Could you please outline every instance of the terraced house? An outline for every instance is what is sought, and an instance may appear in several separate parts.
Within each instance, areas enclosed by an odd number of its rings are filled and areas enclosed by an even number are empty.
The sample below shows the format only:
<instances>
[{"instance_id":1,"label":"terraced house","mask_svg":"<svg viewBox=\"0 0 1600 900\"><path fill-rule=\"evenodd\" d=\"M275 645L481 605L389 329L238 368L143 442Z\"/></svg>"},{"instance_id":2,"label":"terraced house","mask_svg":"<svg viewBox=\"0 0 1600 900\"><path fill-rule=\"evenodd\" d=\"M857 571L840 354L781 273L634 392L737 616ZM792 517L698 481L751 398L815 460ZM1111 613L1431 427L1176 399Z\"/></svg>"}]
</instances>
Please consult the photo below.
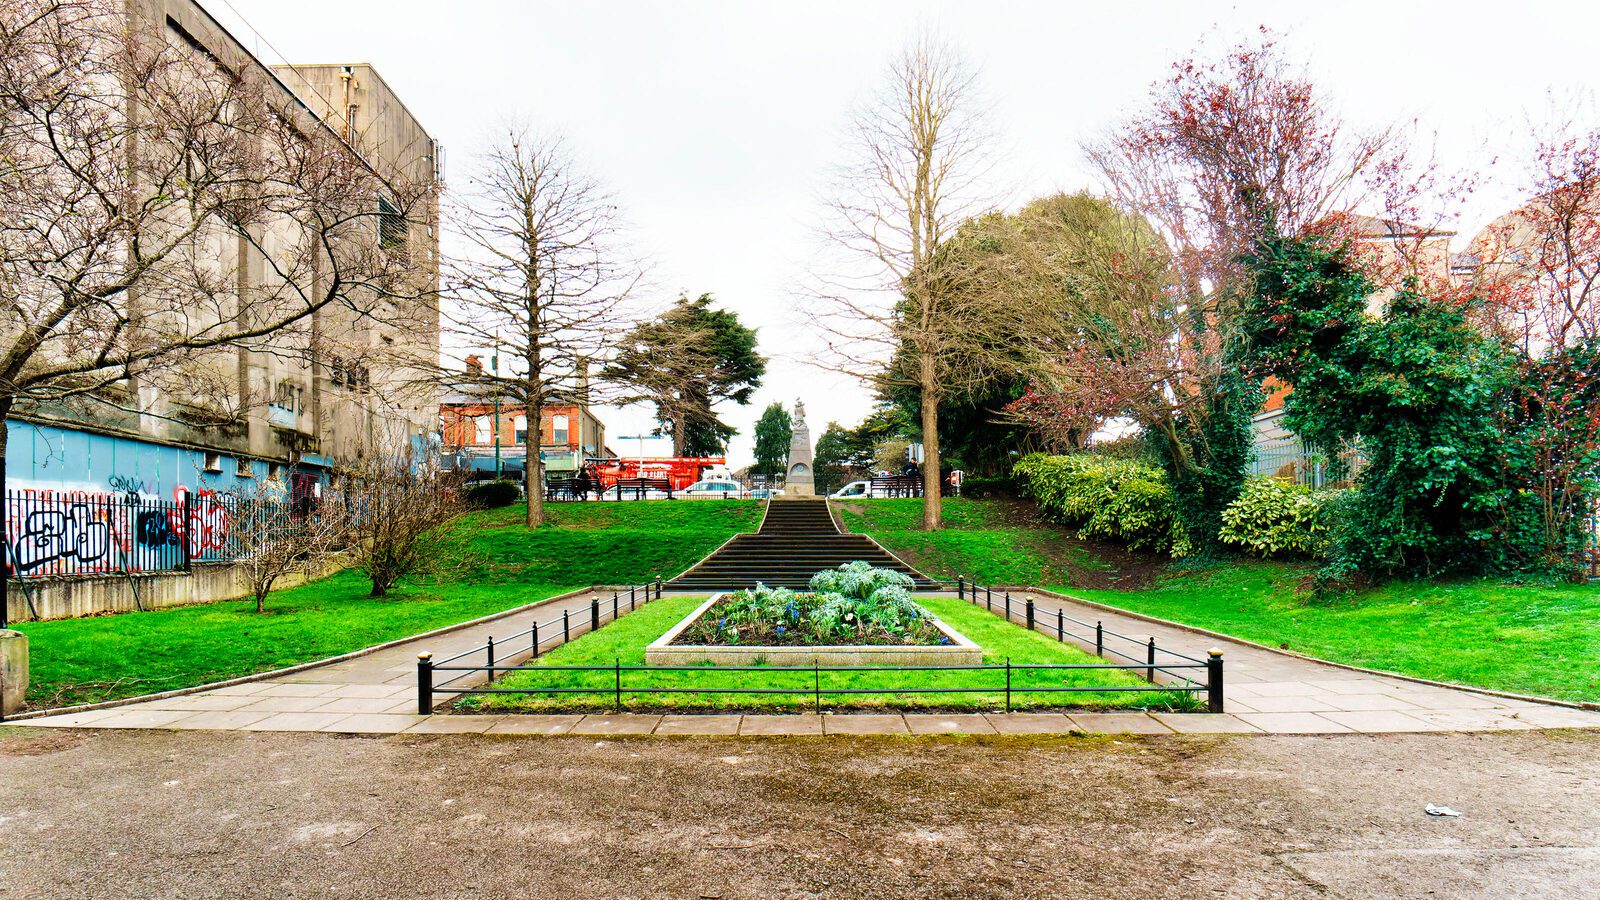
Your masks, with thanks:
<instances>
[{"instance_id":1,"label":"terraced house","mask_svg":"<svg viewBox=\"0 0 1600 900\"><path fill-rule=\"evenodd\" d=\"M127 571L141 536L169 546L200 534L185 523L147 529L127 508L265 487L297 501L316 495L343 463L387 447L433 448L437 441L438 396L415 371L437 359L439 343L437 193L443 177L442 149L373 67L367 63L269 66L193 0L89 0L58 9L60 45L36 38L26 47L43 71L84 70L79 84L48 88L81 104L104 92L104 147L84 135L50 136L51 122L14 127L6 140L65 172L92 158L102 183L77 183L64 174L60 208L14 211L6 217L82 222L79 284L104 284L97 296L50 294L65 279L54 274L5 298L13 349L30 325L62 310L63 327L45 334L16 379L19 387L6 419L8 562L12 575L47 560L57 574ZM25 250L47 257L53 233L41 233ZM62 159L46 158L51 145L63 146ZM105 503L127 514L107 517Z\"/></svg>"}]
</instances>

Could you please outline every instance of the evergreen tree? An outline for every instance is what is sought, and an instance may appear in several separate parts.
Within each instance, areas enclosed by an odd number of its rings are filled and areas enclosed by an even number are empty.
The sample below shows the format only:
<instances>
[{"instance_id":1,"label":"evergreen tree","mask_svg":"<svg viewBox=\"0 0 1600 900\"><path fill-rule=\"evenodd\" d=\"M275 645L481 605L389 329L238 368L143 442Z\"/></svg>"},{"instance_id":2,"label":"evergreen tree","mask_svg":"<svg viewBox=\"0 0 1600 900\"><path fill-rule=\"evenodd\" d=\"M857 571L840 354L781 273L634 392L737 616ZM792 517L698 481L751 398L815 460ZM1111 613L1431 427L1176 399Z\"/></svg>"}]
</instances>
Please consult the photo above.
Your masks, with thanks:
<instances>
[{"instance_id":1,"label":"evergreen tree","mask_svg":"<svg viewBox=\"0 0 1600 900\"><path fill-rule=\"evenodd\" d=\"M788 454L793 434L791 416L781 403L774 402L767 407L755 425L755 463L751 472L774 477L786 471Z\"/></svg>"}]
</instances>

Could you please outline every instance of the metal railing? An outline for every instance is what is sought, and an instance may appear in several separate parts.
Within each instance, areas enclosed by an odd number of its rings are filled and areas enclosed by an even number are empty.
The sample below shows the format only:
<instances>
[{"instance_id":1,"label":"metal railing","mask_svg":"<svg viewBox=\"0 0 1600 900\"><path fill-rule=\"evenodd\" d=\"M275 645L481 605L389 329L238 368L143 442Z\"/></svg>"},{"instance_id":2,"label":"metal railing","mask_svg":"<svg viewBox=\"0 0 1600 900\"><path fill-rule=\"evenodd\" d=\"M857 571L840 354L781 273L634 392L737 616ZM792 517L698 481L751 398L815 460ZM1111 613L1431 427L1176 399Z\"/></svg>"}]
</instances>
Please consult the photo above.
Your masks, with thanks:
<instances>
[{"instance_id":1,"label":"metal railing","mask_svg":"<svg viewBox=\"0 0 1600 900\"><path fill-rule=\"evenodd\" d=\"M1016 695L1135 692L1168 692L1206 695L1208 711L1222 712L1223 666L1221 651L1213 651L1206 661L1156 647L1155 641L1138 642L1148 655L1142 660L1103 646L1106 638L1135 641L1097 626L1103 658L1109 652L1130 662L1043 664L996 663L951 665L781 667L777 666L702 666L623 665L618 658L610 665L551 665L505 664L503 660L514 654L536 659L548 643L556 646L595 630L637 607L638 588L613 592L609 605L599 596L591 598L587 615L573 618L570 608L548 622L435 661L430 653L418 654L418 714L431 714L437 694L609 695L618 711L627 697L663 695L776 695L809 696L819 712L825 697L889 695L974 694L1003 695L1004 710L1011 711ZM880 687L826 685L822 676L837 673L894 675L917 673L993 674L993 683ZM1143 673L1148 685L1038 684L1030 676L1076 671L1113 671ZM494 682L509 673L538 673L562 678L572 673L608 674L605 685L496 687ZM706 676L759 672L769 677L764 685L705 686ZM628 680L630 676L654 676L674 672L698 683L669 686ZM992 598L994 592L957 582L962 596L978 603L979 591ZM661 581L643 587L644 602L661 597ZM1053 618L1059 638L1065 640L1069 618L1061 614ZM775 686L773 676L795 682L810 674L809 685ZM1026 623L1038 631L1031 599L1026 603ZM483 685L464 686L459 683L475 674L483 677ZM1158 683L1158 673L1172 680ZM461 662L476 657L482 662Z\"/></svg>"},{"instance_id":2,"label":"metal railing","mask_svg":"<svg viewBox=\"0 0 1600 900\"><path fill-rule=\"evenodd\" d=\"M436 661L427 651L419 655L417 665L419 714L430 715L436 694L495 693L493 688L449 687L474 673L484 674L489 684L493 683L499 673L532 667L501 665L501 660L527 653L529 658L536 658L548 648L554 648L595 630L644 604L662 598L663 581L658 575L653 582L612 590L609 603L598 594L591 597L587 615L573 616L571 609L563 609L560 616L543 623L536 621L527 629L500 637L488 636L485 643ZM483 657L482 665L450 664L479 655ZM457 673L441 681L436 678L437 673Z\"/></svg>"},{"instance_id":3,"label":"metal railing","mask_svg":"<svg viewBox=\"0 0 1600 900\"><path fill-rule=\"evenodd\" d=\"M1032 596L1024 596L1014 600L1010 592L977 585L957 576L958 597L1004 617L1007 621L1050 636L1063 643L1071 641L1108 660L1114 657L1128 661L1114 667L1141 672L1147 681L1155 685L1159 674L1179 680L1182 685L1167 685L1167 689L1205 692L1208 712L1219 713L1224 709L1224 680L1223 651L1211 648L1204 660L1159 646L1154 637L1135 638L1105 628L1103 621L1089 622L1067 615L1061 606L1053 612L1039 609ZM1205 670L1205 680L1199 683L1189 675L1197 669Z\"/></svg>"},{"instance_id":4,"label":"metal railing","mask_svg":"<svg viewBox=\"0 0 1600 900\"><path fill-rule=\"evenodd\" d=\"M231 527L240 509L238 498L219 494L185 495L178 501L166 501L135 494L39 491L12 491L5 494L6 562L10 575L27 578L187 571L193 563L229 561L238 557L238 543ZM285 523L290 519L289 504L280 504Z\"/></svg>"}]
</instances>

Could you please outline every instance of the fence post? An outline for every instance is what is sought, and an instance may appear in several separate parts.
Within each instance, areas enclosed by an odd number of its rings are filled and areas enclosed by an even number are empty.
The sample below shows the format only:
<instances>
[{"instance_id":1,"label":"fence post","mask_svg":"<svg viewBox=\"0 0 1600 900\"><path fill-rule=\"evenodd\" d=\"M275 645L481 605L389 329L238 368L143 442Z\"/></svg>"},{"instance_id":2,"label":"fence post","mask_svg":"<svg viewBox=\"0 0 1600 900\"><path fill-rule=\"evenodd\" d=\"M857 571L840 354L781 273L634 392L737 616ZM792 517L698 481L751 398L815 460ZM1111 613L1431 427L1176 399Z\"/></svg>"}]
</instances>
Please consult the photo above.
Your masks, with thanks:
<instances>
[{"instance_id":1,"label":"fence post","mask_svg":"<svg viewBox=\"0 0 1600 900\"><path fill-rule=\"evenodd\" d=\"M986 609L992 612L993 607L992 600L992 589L988 587L984 587L985 595Z\"/></svg>"},{"instance_id":2,"label":"fence post","mask_svg":"<svg viewBox=\"0 0 1600 900\"><path fill-rule=\"evenodd\" d=\"M597 630L600 626L599 597L591 597L590 620L591 618L591 632Z\"/></svg>"},{"instance_id":3,"label":"fence post","mask_svg":"<svg viewBox=\"0 0 1600 900\"><path fill-rule=\"evenodd\" d=\"M630 609L634 607L635 603L636 587L634 586L630 586Z\"/></svg>"},{"instance_id":4,"label":"fence post","mask_svg":"<svg viewBox=\"0 0 1600 900\"><path fill-rule=\"evenodd\" d=\"M1012 691L1012 675L1010 659L1008 655L1005 660L1005 672L1006 676L1005 693L1005 712L1009 714L1011 712L1012 704L1011 689Z\"/></svg>"},{"instance_id":5,"label":"fence post","mask_svg":"<svg viewBox=\"0 0 1600 900\"><path fill-rule=\"evenodd\" d=\"M563 644L570 642L570 619L568 610L563 610L562 628L563 632Z\"/></svg>"},{"instance_id":6,"label":"fence post","mask_svg":"<svg viewBox=\"0 0 1600 900\"><path fill-rule=\"evenodd\" d=\"M1147 664L1147 680L1154 684L1155 681L1156 642L1154 637L1151 637L1148 642Z\"/></svg>"},{"instance_id":7,"label":"fence post","mask_svg":"<svg viewBox=\"0 0 1600 900\"><path fill-rule=\"evenodd\" d=\"M1095 652L1097 656L1104 657L1103 638L1104 634L1103 621L1097 621L1096 625Z\"/></svg>"},{"instance_id":8,"label":"fence post","mask_svg":"<svg viewBox=\"0 0 1600 900\"><path fill-rule=\"evenodd\" d=\"M958 600L965 601L965 588L964 575L958 574L957 582L958 594Z\"/></svg>"},{"instance_id":9,"label":"fence post","mask_svg":"<svg viewBox=\"0 0 1600 900\"><path fill-rule=\"evenodd\" d=\"M1064 642L1064 611L1062 608L1058 608L1057 623L1058 641Z\"/></svg>"},{"instance_id":10,"label":"fence post","mask_svg":"<svg viewBox=\"0 0 1600 900\"><path fill-rule=\"evenodd\" d=\"M1027 622L1027 626L1030 631L1034 630L1035 626L1035 607L1033 598L1030 596L1025 598L1025 613Z\"/></svg>"},{"instance_id":11,"label":"fence post","mask_svg":"<svg viewBox=\"0 0 1600 900\"><path fill-rule=\"evenodd\" d=\"M615 677L615 711L621 712L621 680L620 657L614 657Z\"/></svg>"},{"instance_id":12,"label":"fence post","mask_svg":"<svg viewBox=\"0 0 1600 900\"><path fill-rule=\"evenodd\" d=\"M1011 597L1008 590L1004 595L1004 611L1005 617L1008 623L1012 621Z\"/></svg>"},{"instance_id":13,"label":"fence post","mask_svg":"<svg viewBox=\"0 0 1600 900\"><path fill-rule=\"evenodd\" d=\"M1222 713L1224 709L1224 682L1223 651L1217 648L1213 648L1208 651L1207 674L1208 711L1214 713Z\"/></svg>"},{"instance_id":14,"label":"fence post","mask_svg":"<svg viewBox=\"0 0 1600 900\"><path fill-rule=\"evenodd\" d=\"M659 600L662 596L663 583L660 575L658 573L655 577L655 599Z\"/></svg>"},{"instance_id":15,"label":"fence post","mask_svg":"<svg viewBox=\"0 0 1600 900\"><path fill-rule=\"evenodd\" d=\"M182 568L185 573L192 572L192 552L191 537L193 526L189 492L185 489L181 498L182 509L181 513L182 531L180 538Z\"/></svg>"},{"instance_id":16,"label":"fence post","mask_svg":"<svg viewBox=\"0 0 1600 900\"><path fill-rule=\"evenodd\" d=\"M619 616L619 599L614 592L613 601L612 617L614 622Z\"/></svg>"},{"instance_id":17,"label":"fence post","mask_svg":"<svg viewBox=\"0 0 1600 900\"><path fill-rule=\"evenodd\" d=\"M537 657L540 651L539 627L537 621L533 621L531 628L531 650L532 656Z\"/></svg>"},{"instance_id":18,"label":"fence post","mask_svg":"<svg viewBox=\"0 0 1600 900\"><path fill-rule=\"evenodd\" d=\"M487 667L487 681L491 684L494 680L495 674L493 668L496 662L495 647L494 640L491 634L487 639L486 645Z\"/></svg>"},{"instance_id":19,"label":"fence post","mask_svg":"<svg viewBox=\"0 0 1600 900\"><path fill-rule=\"evenodd\" d=\"M820 661L814 658L814 695L815 711L820 715Z\"/></svg>"},{"instance_id":20,"label":"fence post","mask_svg":"<svg viewBox=\"0 0 1600 900\"><path fill-rule=\"evenodd\" d=\"M418 655L417 669L418 683L418 714L425 716L432 714L433 664L430 652L423 652Z\"/></svg>"}]
</instances>

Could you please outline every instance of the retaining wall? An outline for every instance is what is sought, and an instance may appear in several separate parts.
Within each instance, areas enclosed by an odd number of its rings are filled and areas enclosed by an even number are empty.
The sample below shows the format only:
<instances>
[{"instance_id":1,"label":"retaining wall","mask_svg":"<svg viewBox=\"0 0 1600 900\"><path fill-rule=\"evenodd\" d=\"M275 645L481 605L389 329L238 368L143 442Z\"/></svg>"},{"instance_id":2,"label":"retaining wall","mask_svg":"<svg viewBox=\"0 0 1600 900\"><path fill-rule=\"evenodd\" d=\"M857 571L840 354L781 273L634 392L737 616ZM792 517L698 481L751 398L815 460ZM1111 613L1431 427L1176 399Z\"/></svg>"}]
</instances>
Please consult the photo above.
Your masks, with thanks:
<instances>
[{"instance_id":1,"label":"retaining wall","mask_svg":"<svg viewBox=\"0 0 1600 900\"><path fill-rule=\"evenodd\" d=\"M249 595L250 591L244 571L233 563L197 563L189 573L178 572L127 576L74 576L28 580L25 584L14 578L8 582L7 607L8 620L12 622L74 618L99 614L158 609L238 599ZM274 590L301 585L308 580L303 574L295 573L279 579ZM344 567L343 562L329 566L314 577L324 577Z\"/></svg>"}]
</instances>

